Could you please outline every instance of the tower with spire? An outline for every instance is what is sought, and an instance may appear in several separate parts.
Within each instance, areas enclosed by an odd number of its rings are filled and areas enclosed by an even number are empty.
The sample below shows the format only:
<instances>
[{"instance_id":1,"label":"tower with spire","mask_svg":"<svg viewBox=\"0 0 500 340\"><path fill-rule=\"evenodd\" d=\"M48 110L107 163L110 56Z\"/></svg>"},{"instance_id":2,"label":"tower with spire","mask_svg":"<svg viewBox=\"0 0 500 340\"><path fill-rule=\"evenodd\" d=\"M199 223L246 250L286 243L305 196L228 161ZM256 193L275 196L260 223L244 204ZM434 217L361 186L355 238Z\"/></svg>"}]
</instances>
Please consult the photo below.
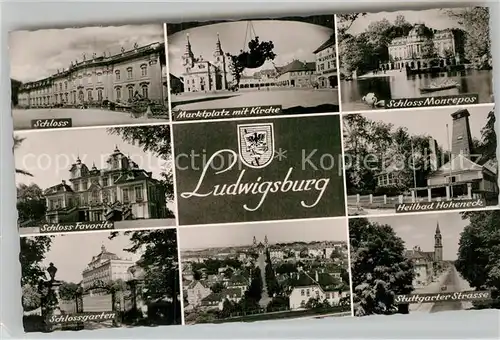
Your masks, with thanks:
<instances>
[{"instance_id":1,"label":"tower with spire","mask_svg":"<svg viewBox=\"0 0 500 340\"><path fill-rule=\"evenodd\" d=\"M200 54L199 57L195 57L189 34L187 34L185 48L183 55L181 56L183 69L183 73L182 75L184 86L184 92L200 92L224 90L228 89L228 67L226 58L220 39L219 34L217 34L217 39L215 43L215 49L213 53L213 61L207 60Z\"/></svg>"},{"instance_id":2,"label":"tower with spire","mask_svg":"<svg viewBox=\"0 0 500 340\"><path fill-rule=\"evenodd\" d=\"M221 87L222 90L226 90L228 86L227 85L227 71L226 58L222 49L219 33L217 33L217 38L215 50L213 55L214 57L214 65L220 72L214 76L216 76L215 82L217 87Z\"/></svg>"},{"instance_id":3,"label":"tower with spire","mask_svg":"<svg viewBox=\"0 0 500 340\"><path fill-rule=\"evenodd\" d=\"M434 252L434 261L437 262L441 262L443 259L443 252L442 237L439 226L439 222L438 222L436 227L434 239L435 239Z\"/></svg>"}]
</instances>

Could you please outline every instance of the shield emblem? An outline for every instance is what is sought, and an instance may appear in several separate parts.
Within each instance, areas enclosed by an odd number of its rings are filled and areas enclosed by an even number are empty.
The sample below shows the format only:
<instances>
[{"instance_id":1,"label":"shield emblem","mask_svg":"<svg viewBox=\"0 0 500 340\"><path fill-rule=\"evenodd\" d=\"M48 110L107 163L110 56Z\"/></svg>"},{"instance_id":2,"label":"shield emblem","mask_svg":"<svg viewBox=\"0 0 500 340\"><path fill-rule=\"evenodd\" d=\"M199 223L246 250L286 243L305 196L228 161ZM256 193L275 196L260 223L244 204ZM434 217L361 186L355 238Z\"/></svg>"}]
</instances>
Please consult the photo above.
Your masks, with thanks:
<instances>
[{"instance_id":1,"label":"shield emblem","mask_svg":"<svg viewBox=\"0 0 500 340\"><path fill-rule=\"evenodd\" d=\"M242 163L251 168L262 168L270 164L273 159L274 153L274 131L272 123L257 123L255 124L243 124L237 126L238 132L239 154Z\"/></svg>"}]
</instances>

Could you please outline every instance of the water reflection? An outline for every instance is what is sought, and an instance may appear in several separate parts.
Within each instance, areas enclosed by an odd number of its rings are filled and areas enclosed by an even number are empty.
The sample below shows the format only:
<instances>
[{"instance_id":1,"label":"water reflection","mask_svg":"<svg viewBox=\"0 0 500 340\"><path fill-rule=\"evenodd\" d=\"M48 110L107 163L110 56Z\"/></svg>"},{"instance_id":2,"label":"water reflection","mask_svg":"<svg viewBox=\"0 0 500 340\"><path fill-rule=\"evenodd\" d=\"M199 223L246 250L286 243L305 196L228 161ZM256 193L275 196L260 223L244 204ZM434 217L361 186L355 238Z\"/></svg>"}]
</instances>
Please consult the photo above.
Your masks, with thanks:
<instances>
[{"instance_id":1,"label":"water reflection","mask_svg":"<svg viewBox=\"0 0 500 340\"><path fill-rule=\"evenodd\" d=\"M445 72L437 74L421 74L408 76L403 72L395 71L375 77L346 81L341 81L342 111L352 111L369 110L372 108L362 102L360 98L373 91L379 100L383 100L406 98L441 96L464 94L467 93L479 95L479 103L488 103L492 102L492 71L464 70L466 71L449 72ZM433 82L440 83L446 79L453 80L457 82L460 86L455 88L426 93L420 91L420 88L428 86Z\"/></svg>"}]
</instances>

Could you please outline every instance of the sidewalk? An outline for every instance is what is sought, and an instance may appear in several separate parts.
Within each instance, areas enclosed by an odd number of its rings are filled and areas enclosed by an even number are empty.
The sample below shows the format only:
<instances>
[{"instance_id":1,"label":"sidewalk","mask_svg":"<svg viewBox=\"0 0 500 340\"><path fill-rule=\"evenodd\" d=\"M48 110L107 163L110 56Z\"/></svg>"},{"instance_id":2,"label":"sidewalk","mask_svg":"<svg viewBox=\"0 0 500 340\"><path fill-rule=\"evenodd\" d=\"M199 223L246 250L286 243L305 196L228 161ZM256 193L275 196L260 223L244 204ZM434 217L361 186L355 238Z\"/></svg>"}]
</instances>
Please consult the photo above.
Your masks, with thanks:
<instances>
[{"instance_id":1,"label":"sidewalk","mask_svg":"<svg viewBox=\"0 0 500 340\"><path fill-rule=\"evenodd\" d=\"M436 293L440 292L440 289L447 276L449 275L451 268L449 268L441 274L437 280L424 287L416 289L412 294L421 294ZM421 303L419 304L410 304L409 308L410 312L420 312L429 313L435 303Z\"/></svg>"},{"instance_id":2,"label":"sidewalk","mask_svg":"<svg viewBox=\"0 0 500 340\"><path fill-rule=\"evenodd\" d=\"M460 290L461 292L466 291L474 291L475 289L471 287L470 286L467 280L463 279L460 274L456 270L457 279L460 283ZM465 310L473 308L473 305L471 301L462 301L462 308Z\"/></svg>"}]
</instances>

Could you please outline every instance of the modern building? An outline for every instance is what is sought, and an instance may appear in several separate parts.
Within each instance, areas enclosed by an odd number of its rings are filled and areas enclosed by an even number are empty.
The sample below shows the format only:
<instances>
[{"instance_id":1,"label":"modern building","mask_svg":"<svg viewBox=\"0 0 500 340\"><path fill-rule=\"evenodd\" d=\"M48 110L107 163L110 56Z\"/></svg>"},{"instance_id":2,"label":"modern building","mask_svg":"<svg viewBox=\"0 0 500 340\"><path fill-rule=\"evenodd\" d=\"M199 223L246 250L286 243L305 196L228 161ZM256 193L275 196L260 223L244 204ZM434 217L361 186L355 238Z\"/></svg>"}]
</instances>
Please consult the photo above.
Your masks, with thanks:
<instances>
[{"instance_id":1,"label":"modern building","mask_svg":"<svg viewBox=\"0 0 500 340\"><path fill-rule=\"evenodd\" d=\"M316 69L318 86L321 88L334 88L338 86L338 71L336 57L336 52L335 35L332 35L329 39L320 46L313 52L316 57L316 63L315 61Z\"/></svg>"},{"instance_id":2,"label":"modern building","mask_svg":"<svg viewBox=\"0 0 500 340\"><path fill-rule=\"evenodd\" d=\"M399 69L407 67L414 69L424 69L433 66L438 66L455 65L459 63L461 58L459 48L460 44L458 41L458 32L451 29L437 30L430 29L423 24L415 24L413 28L407 36L395 38L391 42L388 47L389 59L389 63L382 65L386 69ZM437 65L432 65L433 60L437 60Z\"/></svg>"},{"instance_id":3,"label":"modern building","mask_svg":"<svg viewBox=\"0 0 500 340\"><path fill-rule=\"evenodd\" d=\"M117 280L122 280L125 282L130 279L129 268L136 264L131 260L120 258L114 253L108 251L103 244L100 253L92 257L92 259L82 273L83 279L81 283L84 291L92 291L92 293L98 293L103 290L98 288L94 290L92 288L101 286Z\"/></svg>"},{"instance_id":4,"label":"modern building","mask_svg":"<svg viewBox=\"0 0 500 340\"><path fill-rule=\"evenodd\" d=\"M44 194L47 206L46 217L47 222L52 223L98 221L113 221L133 219L167 218L167 209L165 191L161 183L152 177L152 173L140 168L140 167L116 147L107 160L107 166L101 170L94 165L90 168L78 158L69 170L70 174L69 183L64 180L60 183L45 190Z\"/></svg>"},{"instance_id":5,"label":"modern building","mask_svg":"<svg viewBox=\"0 0 500 340\"><path fill-rule=\"evenodd\" d=\"M153 43L140 48L136 43L132 49L126 50L122 47L121 53L112 55L106 52L99 56L95 53L88 56L84 54L82 60L69 61L68 67L59 70L49 77L35 81L22 84L19 90L19 107L34 108L61 106L70 107L84 104L91 105L99 105L106 100L121 103L127 103L138 95L142 97L161 104L165 104L168 92L167 81L163 71L165 67L165 48L164 43Z\"/></svg>"},{"instance_id":6,"label":"modern building","mask_svg":"<svg viewBox=\"0 0 500 340\"><path fill-rule=\"evenodd\" d=\"M443 250L442 237L438 222L437 224L434 237L435 242L434 247L434 251L430 252L422 251L419 246L415 246L412 250L408 250L405 252L405 256L413 261L413 265L415 274L413 281L413 287L418 288L423 287L431 283L436 274L436 269L443 260Z\"/></svg>"}]
</instances>

